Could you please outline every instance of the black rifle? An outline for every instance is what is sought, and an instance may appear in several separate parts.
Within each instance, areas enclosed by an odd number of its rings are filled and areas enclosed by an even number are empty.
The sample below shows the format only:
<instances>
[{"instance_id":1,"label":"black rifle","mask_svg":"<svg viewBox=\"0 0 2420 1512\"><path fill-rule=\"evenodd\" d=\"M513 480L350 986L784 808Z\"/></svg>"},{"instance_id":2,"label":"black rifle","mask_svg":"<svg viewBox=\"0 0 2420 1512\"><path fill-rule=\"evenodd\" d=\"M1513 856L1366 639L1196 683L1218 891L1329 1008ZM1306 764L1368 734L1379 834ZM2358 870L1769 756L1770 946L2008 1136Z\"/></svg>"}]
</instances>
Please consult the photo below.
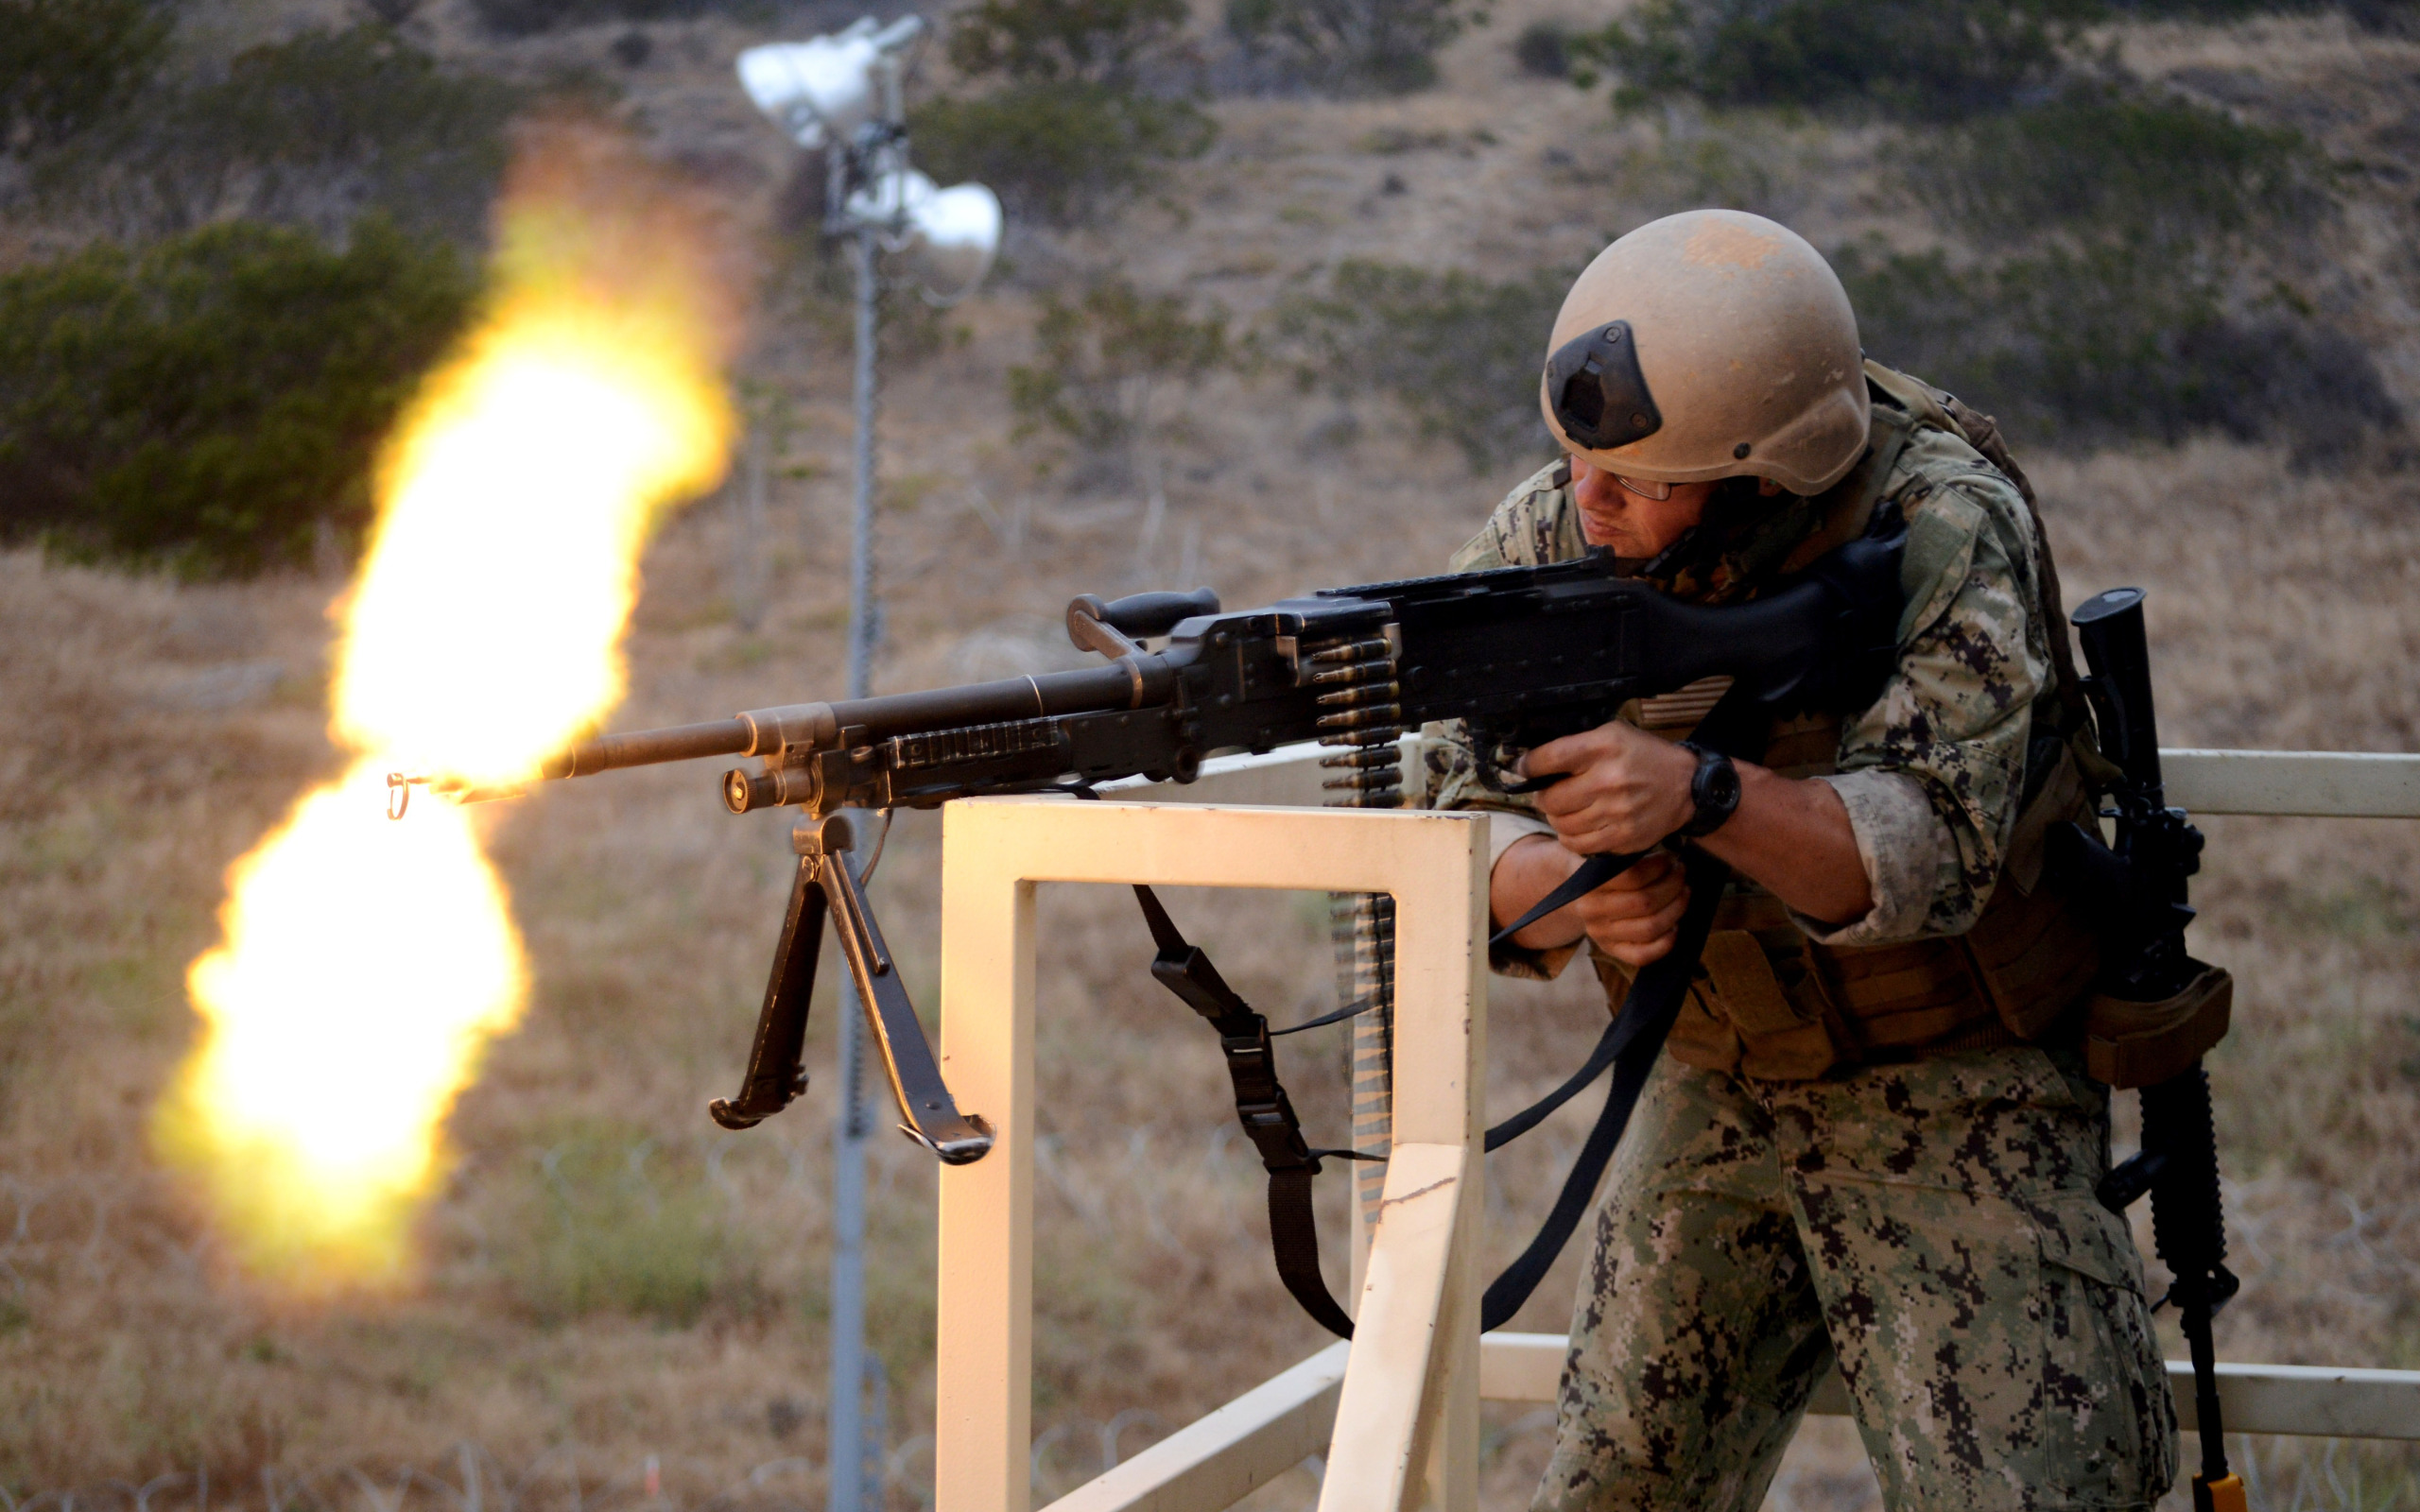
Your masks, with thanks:
<instances>
[{"instance_id":1,"label":"black rifle","mask_svg":"<svg viewBox=\"0 0 2420 1512\"><path fill-rule=\"evenodd\" d=\"M1316 740L1341 748L1323 763L1340 773L1326 785L1381 799L1400 789L1397 738L1429 721L1464 720L1488 763L1611 720L1622 704L1721 674L1736 679L1723 703L1741 755L1752 756L1770 718L1812 709L1858 710L1876 696L1895 659L1902 530L1888 507L1872 530L1753 602L1720 609L1684 604L1617 572L1609 554L1555 564L1334 589L1241 612L1223 612L1210 590L1074 600L1066 615L1073 643L1109 658L1106 665L925 692L755 710L723 721L596 737L545 761L540 775L554 780L672 761L735 755L760 758L760 769L728 771L721 791L732 813L792 804L811 815L793 833L800 863L741 1092L709 1109L724 1127L745 1128L778 1111L804 1089L801 1052L821 925L830 915L889 1073L906 1132L951 1164L980 1159L993 1134L950 1097L832 821L844 808L927 808L971 795L1091 791L1094 784L1135 776L1192 782L1208 756ZM404 799L418 778L392 775ZM458 798L496 796L454 786Z\"/></svg>"},{"instance_id":2,"label":"black rifle","mask_svg":"<svg viewBox=\"0 0 2420 1512\"><path fill-rule=\"evenodd\" d=\"M2116 589L2093 597L2071 615L2094 676L2085 681L2102 752L2124 776L2107 790L2115 845L2078 825L2053 830L2051 865L2103 929L2104 957L2098 991L2121 1003L2152 1005L2179 999L2215 972L2187 954L2184 936L2196 912L2187 903L2188 879L2198 870L2204 839L2184 812L2165 801L2140 589ZM2226 1464L2212 1338L2212 1318L2241 1284L2225 1265L2225 1233L2208 1075L2197 1056L2183 1073L2139 1089L2143 1129L2141 1151L2108 1173L2096 1191L2104 1207L2118 1214L2147 1192L2152 1195L2156 1250L2174 1279L2166 1301L2175 1300L2194 1367L2202 1471L2192 1481L2196 1512L2243 1512L2245 1493Z\"/></svg>"}]
</instances>

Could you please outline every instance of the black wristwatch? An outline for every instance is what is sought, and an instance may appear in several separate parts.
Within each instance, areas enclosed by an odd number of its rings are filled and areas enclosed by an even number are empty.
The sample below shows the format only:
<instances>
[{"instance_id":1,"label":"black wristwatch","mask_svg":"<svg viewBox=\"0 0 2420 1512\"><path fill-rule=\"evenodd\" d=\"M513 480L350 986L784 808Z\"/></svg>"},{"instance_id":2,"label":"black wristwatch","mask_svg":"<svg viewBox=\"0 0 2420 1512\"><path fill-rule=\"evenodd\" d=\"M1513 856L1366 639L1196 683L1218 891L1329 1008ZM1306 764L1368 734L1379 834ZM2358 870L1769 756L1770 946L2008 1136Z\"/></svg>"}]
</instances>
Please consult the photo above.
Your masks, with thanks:
<instances>
[{"instance_id":1,"label":"black wristwatch","mask_svg":"<svg viewBox=\"0 0 2420 1512\"><path fill-rule=\"evenodd\" d=\"M1678 833L1686 837L1700 837L1709 834L1728 821L1737 811L1741 796L1741 783L1735 765L1730 756L1684 741L1681 746L1698 755L1698 765L1691 782L1691 797L1696 808L1691 820Z\"/></svg>"}]
</instances>

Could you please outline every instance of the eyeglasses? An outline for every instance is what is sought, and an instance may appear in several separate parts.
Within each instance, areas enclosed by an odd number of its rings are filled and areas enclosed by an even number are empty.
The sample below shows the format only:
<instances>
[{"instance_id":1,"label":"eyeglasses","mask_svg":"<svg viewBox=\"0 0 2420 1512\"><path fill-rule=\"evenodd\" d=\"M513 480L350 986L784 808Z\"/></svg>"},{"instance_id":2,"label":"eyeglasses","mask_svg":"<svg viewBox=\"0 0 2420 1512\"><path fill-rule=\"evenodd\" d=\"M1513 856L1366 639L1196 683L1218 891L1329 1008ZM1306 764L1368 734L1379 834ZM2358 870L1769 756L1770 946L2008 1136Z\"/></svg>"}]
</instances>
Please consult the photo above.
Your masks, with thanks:
<instances>
[{"instance_id":1,"label":"eyeglasses","mask_svg":"<svg viewBox=\"0 0 2420 1512\"><path fill-rule=\"evenodd\" d=\"M1646 499L1660 501L1669 499L1672 490L1672 483L1666 481L1637 479L1613 472L1613 477L1623 489Z\"/></svg>"}]
</instances>

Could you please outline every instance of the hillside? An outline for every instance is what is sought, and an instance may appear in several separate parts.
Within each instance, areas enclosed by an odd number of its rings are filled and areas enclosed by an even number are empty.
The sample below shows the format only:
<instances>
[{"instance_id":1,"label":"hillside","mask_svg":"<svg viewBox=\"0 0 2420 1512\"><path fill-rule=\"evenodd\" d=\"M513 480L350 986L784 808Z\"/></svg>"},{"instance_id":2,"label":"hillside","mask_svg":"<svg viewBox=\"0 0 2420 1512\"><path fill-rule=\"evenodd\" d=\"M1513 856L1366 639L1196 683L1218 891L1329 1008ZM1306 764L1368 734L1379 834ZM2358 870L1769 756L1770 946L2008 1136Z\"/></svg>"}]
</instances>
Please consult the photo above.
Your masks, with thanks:
<instances>
[{"instance_id":1,"label":"hillside","mask_svg":"<svg viewBox=\"0 0 2420 1512\"><path fill-rule=\"evenodd\" d=\"M336 758L321 728L341 553L222 581L70 561L25 544L0 568L0 1489L95 1497L166 1477L145 1504L277 1508L461 1496L468 1477L524 1509L821 1505L831 1020L816 1024L806 1101L749 1136L715 1131L701 1107L736 1076L786 882L786 820L725 816L706 770L659 769L544 791L486 816L537 973L531 1010L455 1113L458 1170L425 1222L426 1286L374 1306L302 1307L243 1282L147 1149L145 1116L193 1030L182 973L215 936L224 871ZM1512 43L1553 4L1506 0L1439 55L1436 85L1399 96L1216 93L1216 142L1084 224L1017 223L1000 277L973 301L897 322L881 410L882 692L1078 662L1059 625L1071 594L1212 583L1230 604L1435 569L1542 455L1495 372L1533 363L1540 294L1615 234L1671 208L1719 201L1774 215L1882 276L1930 251L1956 277L2093 254L2093 227L1994 232L1979 203L2040 188L1906 165L1950 132L1802 110L1641 109L1521 69ZM2283 292L2234 304L2211 330L2284 357L2233 392L2268 420L2177 399L2173 423L2103 424L2087 383L1965 397L2019 417L2014 440L2038 483L2070 601L2121 581L2148 588L2167 739L2218 747L2420 750L2420 484L2404 430L2365 417L2420 406L2420 40L2316 11L2223 22L2127 22L2087 37L2152 88L2256 131L2294 131L2330 211L2267 179L2292 222L2189 223L2211 288L2255 267ZM851 6L798 5L763 18L590 22L504 38L466 3L434 0L404 30L448 69L576 96L711 190L755 301L742 375L766 442L761 524L739 479L675 518L648 555L622 726L706 718L839 687L848 519L846 333L811 251L813 176L731 82L739 47L845 23ZM2238 1027L2214 1061L2245 1294L2221 1319L2222 1358L2420 1367L2420 1184L2403 1157L2420 1135L2420 836L2409 824L2214 820L2195 948L2238 973ZM1321 1346L1270 1273L1259 1184L1203 1032L1147 980L1148 936L1114 891L1046 890L1037 1482L1051 1494L1084 1478L1108 1423L1131 1452ZM1089 449L1011 404L1011 369L1050 368L1036 318L1117 278L1223 330L1233 357L1201 373L1115 374L1086 347L1055 370L1122 418L1121 445ZM889 1376L894 1507L913 1507L930 1460L931 1163L902 1141L876 1143L872 1329ZM1323 899L1184 894L1172 902L1242 990L1278 1018L1334 1005ZM1492 1103L1510 1108L1561 1078L1597 1035L1601 1008L1582 974L1492 988ZM2373 1506L2420 1491L2420 1456L2264 1443L2260 1505ZM933 998L938 824L903 816L873 890L920 1002ZM1494 1258L1524 1240L1585 1126L1573 1109L1489 1168ZM1875 1505L1852 1432L1811 1424L1773 1496L1780 1507ZM219 59L355 11L227 0L191 13L178 45ZM1906 345L1998 375L2043 344L2012 294L2002 347L1948 343L1939 310L1892 306ZM1488 1504L1525 1505L1550 1431L1538 1417L1490 1417ZM1288 1040L1289 1084L1314 1129L1341 1125L1341 1047ZM0 266L29 268L91 232L82 222L14 216ZM1380 330L1333 314L1351 261L1386 265ZM1514 1326L1562 1330L1577 1265L1568 1256ZM1253 1505L1309 1505L1311 1478L1294 1473ZM1220 82L1210 13L1188 35ZM916 87L967 89L933 56ZM2165 382L2154 363L2092 383Z\"/></svg>"}]
</instances>

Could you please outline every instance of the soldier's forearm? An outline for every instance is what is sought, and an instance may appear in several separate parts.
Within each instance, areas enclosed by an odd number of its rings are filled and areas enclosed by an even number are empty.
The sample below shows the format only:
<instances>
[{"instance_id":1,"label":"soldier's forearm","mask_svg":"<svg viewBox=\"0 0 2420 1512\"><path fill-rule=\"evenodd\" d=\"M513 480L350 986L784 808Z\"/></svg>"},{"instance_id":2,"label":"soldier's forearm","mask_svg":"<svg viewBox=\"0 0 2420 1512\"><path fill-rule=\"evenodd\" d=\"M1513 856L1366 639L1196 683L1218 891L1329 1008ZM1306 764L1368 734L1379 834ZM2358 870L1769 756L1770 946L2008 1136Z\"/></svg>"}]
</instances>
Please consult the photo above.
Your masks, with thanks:
<instances>
[{"instance_id":1,"label":"soldier's forearm","mask_svg":"<svg viewBox=\"0 0 2420 1512\"><path fill-rule=\"evenodd\" d=\"M1516 919L1566 879L1579 865L1581 857L1543 834L1517 840L1504 850L1490 873L1491 929ZM1578 942L1585 931L1576 907L1566 906L1546 916L1513 936L1512 942L1527 950L1550 951Z\"/></svg>"},{"instance_id":2,"label":"soldier's forearm","mask_svg":"<svg viewBox=\"0 0 2420 1512\"><path fill-rule=\"evenodd\" d=\"M1813 919L1842 926L1862 918L1874 905L1873 894L1845 804L1831 786L1824 782L1785 778L1763 766L1740 761L1741 799L1733 819L1698 843L1716 857L1772 891L1791 908Z\"/></svg>"}]
</instances>

